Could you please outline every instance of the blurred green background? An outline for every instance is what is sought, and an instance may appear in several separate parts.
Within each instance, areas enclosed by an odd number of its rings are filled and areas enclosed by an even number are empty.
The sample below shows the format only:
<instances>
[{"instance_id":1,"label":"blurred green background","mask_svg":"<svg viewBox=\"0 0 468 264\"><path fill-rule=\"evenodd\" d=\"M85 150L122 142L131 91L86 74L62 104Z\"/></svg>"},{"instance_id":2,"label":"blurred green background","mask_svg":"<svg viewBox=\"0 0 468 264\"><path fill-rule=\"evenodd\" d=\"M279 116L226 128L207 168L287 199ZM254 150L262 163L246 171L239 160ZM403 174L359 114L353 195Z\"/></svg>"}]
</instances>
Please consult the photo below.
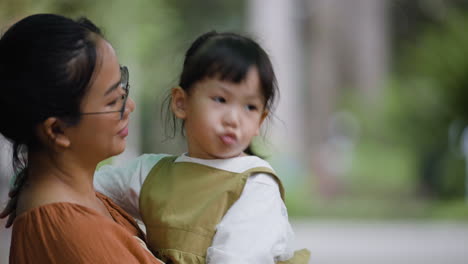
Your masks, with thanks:
<instances>
[{"instance_id":1,"label":"blurred green background","mask_svg":"<svg viewBox=\"0 0 468 264\"><path fill-rule=\"evenodd\" d=\"M353 149L344 151L339 145L332 153L346 157L347 166L339 173L320 173L312 159L300 160L300 165L286 164L281 154L269 152L274 144L266 132L266 139L256 141L256 146L266 154L280 173L287 187L287 203L291 217L388 218L425 218L468 219L468 204L465 200L466 163L461 147L463 130L468 124L468 105L465 101L468 95L468 32L468 1L401 1L384 2L385 55L385 71L378 82L377 95L367 96L344 77L345 81L334 86L333 104L328 119L336 117L344 131ZM161 114L161 104L169 89L177 83L185 50L198 35L209 30L232 31L254 35L249 28L249 1L191 1L185 0L91 1L52 0L44 1L20 0L1 0L0 5L0 23L2 31L17 20L29 14L41 12L57 13L72 17L86 16L102 28L106 37L114 46L122 63L131 68L132 94L138 104L134 122L138 125L132 143L136 152L143 153L153 152L180 153L185 149L182 138L166 139ZM299 53L306 55L317 31L316 21L302 11L297 14L296 22L302 49ZM306 77L297 90L307 90L310 84ZM296 1L296 11L307 6L307 1ZM336 157L330 155L331 168ZM349 137L346 132L359 131ZM283 95L289 91L280 86ZM312 156L315 146L310 144ZM311 65L306 61L302 65Z\"/></svg>"},{"instance_id":2,"label":"blurred green background","mask_svg":"<svg viewBox=\"0 0 468 264\"><path fill-rule=\"evenodd\" d=\"M416 218L468 220L468 204L465 200L466 190L466 161L462 149L462 134L468 123L467 87L468 83L468 1L395 1L382 1L385 17L383 23L385 70L370 96L363 93L345 70L335 76L344 80L333 87L332 105L326 120L336 118L344 143L333 149L335 155L327 156L333 169L335 157L344 157L346 165L337 173L319 171L314 156L319 148L313 142L301 156L308 155L313 158L298 159L302 164L291 166L280 153L269 153L275 143L266 133L266 139L256 140L256 147L267 155L283 179L287 189L287 204L291 218L359 218L382 219ZM179 153L184 150L183 139L166 140L161 113L161 104L169 89L177 83L185 51L196 36L209 30L233 31L252 35L248 21L252 20L252 4L247 1L192 1L186 0L90 1L52 0L44 1L22 0L0 0L0 24L2 32L11 24L29 14L43 12L57 13L72 17L86 16L102 28L106 37L116 49L121 63L128 65L131 70L132 95L137 101L138 112L134 116L136 127L132 147L136 154L152 152ZM298 52L307 58L299 63L303 71L302 80L295 89L306 92L313 84L307 76L315 56L309 49L316 39L313 33L322 30L305 0L294 2L296 12L295 23L301 48ZM314 127L306 126L302 134L313 134ZM345 64L353 62L344 58L338 62ZM280 87L282 94L288 93L287 89ZM6 197L5 187L1 198ZM121 162L117 159L108 162Z\"/></svg>"},{"instance_id":3,"label":"blurred green background","mask_svg":"<svg viewBox=\"0 0 468 264\"><path fill-rule=\"evenodd\" d=\"M210 30L244 33L258 40L271 55L280 81L281 105L286 97L286 106L278 107L278 114L267 127L264 137L255 140L255 147L268 157L286 186L288 211L292 219L369 219L392 220L397 219L468 220L467 171L466 155L463 151L463 131L468 138L468 33L468 1L456 0L450 1L434 0L354 1L299 0L290 2L288 9L270 7L279 1L158 0L114 1L30 0L0 0L0 29L3 33L14 21L33 13L57 13L72 17L86 16L102 28L106 37L116 49L121 63L129 66L131 73L132 95L137 103L128 155L105 162L119 163L142 153L180 153L184 151L183 138L166 139L161 104L169 89L177 83L185 51L198 35ZM284 139L276 135L278 124L301 136ZM1 193L2 203L6 200L6 185L10 176L3 172ZM276 37L281 45L295 44L282 49L274 49L275 42L264 36ZM276 22L269 27L258 26L261 19ZM281 142L302 148L296 151L282 147ZM297 68L289 80L283 72ZM273 19L263 15L270 12L277 15ZM283 55L271 54L275 50L283 51ZM295 95L296 101L288 99L290 94ZM283 116L284 109L291 110Z\"/></svg>"}]
</instances>

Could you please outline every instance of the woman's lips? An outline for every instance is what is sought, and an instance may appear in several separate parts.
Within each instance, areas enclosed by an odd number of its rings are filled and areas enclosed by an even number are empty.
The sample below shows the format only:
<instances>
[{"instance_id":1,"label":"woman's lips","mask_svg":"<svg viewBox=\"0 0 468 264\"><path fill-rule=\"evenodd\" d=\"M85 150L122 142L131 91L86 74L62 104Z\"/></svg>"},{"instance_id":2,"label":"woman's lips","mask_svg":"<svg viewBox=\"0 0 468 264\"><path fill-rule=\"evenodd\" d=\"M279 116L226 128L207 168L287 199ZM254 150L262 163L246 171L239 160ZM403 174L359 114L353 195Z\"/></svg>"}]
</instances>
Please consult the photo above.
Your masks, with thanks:
<instances>
[{"instance_id":1,"label":"woman's lips","mask_svg":"<svg viewBox=\"0 0 468 264\"><path fill-rule=\"evenodd\" d=\"M127 136L128 136L128 126L125 126L123 129L118 132L118 135L124 138Z\"/></svg>"}]
</instances>

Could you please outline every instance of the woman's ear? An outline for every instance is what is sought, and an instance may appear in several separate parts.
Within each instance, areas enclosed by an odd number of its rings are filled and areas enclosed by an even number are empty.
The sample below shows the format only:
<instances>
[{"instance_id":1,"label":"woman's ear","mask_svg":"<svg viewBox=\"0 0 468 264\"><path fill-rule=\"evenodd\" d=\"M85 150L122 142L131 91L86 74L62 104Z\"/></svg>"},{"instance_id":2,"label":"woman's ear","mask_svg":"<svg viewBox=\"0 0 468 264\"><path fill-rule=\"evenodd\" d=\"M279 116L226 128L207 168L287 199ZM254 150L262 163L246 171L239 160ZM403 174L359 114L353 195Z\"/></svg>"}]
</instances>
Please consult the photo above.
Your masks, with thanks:
<instances>
[{"instance_id":1,"label":"woman's ear","mask_svg":"<svg viewBox=\"0 0 468 264\"><path fill-rule=\"evenodd\" d=\"M180 87L176 87L171 90L171 107L172 111L177 118L181 119L185 119L186 117L186 105L187 95L185 91Z\"/></svg>"},{"instance_id":2,"label":"woman's ear","mask_svg":"<svg viewBox=\"0 0 468 264\"><path fill-rule=\"evenodd\" d=\"M68 136L65 135L64 131L65 125L62 121L55 117L48 117L44 122L39 125L39 131L40 137L42 137L45 142L49 142L59 147L66 148L70 146L71 142Z\"/></svg>"}]
</instances>

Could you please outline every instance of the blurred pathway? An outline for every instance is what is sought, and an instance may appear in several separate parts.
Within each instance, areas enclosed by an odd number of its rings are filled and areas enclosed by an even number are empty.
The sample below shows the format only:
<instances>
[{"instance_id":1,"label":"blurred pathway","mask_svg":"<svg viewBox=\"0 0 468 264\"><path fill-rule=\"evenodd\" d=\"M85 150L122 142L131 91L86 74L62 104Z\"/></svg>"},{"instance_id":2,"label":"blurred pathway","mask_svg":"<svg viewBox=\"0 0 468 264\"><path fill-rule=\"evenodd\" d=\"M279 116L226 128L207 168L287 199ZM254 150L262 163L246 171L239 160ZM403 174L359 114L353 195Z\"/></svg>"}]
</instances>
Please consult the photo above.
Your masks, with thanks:
<instances>
[{"instance_id":1,"label":"blurred pathway","mask_svg":"<svg viewBox=\"0 0 468 264\"><path fill-rule=\"evenodd\" d=\"M352 222L330 221L317 222L294 221L292 222L296 235L296 248L307 247L311 252L311 264L352 264L356 263L363 264L396 264L468 264L468 223L436 222L364 222L360 221Z\"/></svg>"},{"instance_id":2,"label":"blurred pathway","mask_svg":"<svg viewBox=\"0 0 468 264\"><path fill-rule=\"evenodd\" d=\"M311 264L425 264L468 264L468 223L434 222L367 222L357 221L353 222L345 221L291 221L296 234L295 248L306 247L312 252ZM7 264L9 239L5 236L8 232L1 226L0 231L0 264Z\"/></svg>"}]
</instances>

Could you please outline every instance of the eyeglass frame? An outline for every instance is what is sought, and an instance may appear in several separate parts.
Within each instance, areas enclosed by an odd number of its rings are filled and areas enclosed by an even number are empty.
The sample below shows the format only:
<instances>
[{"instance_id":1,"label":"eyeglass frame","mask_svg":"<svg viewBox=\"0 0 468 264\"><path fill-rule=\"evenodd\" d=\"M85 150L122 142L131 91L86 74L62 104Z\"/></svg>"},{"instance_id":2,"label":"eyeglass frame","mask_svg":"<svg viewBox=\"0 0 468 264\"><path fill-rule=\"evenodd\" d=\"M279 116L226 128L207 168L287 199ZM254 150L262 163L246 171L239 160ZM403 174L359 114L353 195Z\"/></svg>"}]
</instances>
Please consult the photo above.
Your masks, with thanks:
<instances>
[{"instance_id":1,"label":"eyeglass frame","mask_svg":"<svg viewBox=\"0 0 468 264\"><path fill-rule=\"evenodd\" d=\"M127 67L122 65L120 66L121 76L121 85L125 92L125 96L123 104L122 109L118 110L99 112L92 112L80 113L80 115L95 115L100 114L115 113L120 112L120 120L122 120L125 112L126 107L126 103L129 96L130 87L129 80L129 72Z\"/></svg>"}]
</instances>

